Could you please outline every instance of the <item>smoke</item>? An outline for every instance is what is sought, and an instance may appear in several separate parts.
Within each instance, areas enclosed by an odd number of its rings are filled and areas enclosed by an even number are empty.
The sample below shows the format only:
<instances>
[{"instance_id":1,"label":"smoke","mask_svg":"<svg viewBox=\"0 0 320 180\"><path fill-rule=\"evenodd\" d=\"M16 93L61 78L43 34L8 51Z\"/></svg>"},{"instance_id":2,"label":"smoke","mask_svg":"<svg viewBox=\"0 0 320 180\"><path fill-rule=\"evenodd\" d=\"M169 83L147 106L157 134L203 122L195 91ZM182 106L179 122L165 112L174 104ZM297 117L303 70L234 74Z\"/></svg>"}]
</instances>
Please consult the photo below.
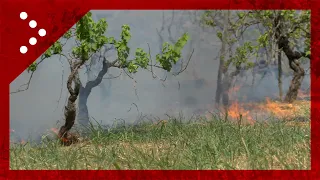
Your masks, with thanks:
<instances>
[{"instance_id":1,"label":"smoke","mask_svg":"<svg viewBox=\"0 0 320 180\"><path fill-rule=\"evenodd\" d=\"M194 53L187 69L176 77L159 70L154 71L160 79L167 75L167 80L163 82L153 78L151 73L143 70L134 75L136 83L124 73L115 79L109 78L120 74L119 69L111 69L106 77L100 85L93 89L88 101L89 115L102 124L111 124L117 119L123 119L128 124L136 122L141 117L139 113L151 115L163 119L167 118L166 114L175 115L182 112L185 117L190 117L196 112L204 111L207 106L213 103L216 86L216 80L219 63L217 58L220 50L220 42L212 28L203 28L199 26L200 11L175 11L171 33L175 40L185 32L189 32L191 38L183 52L185 63L194 48ZM27 139L27 137L36 138L39 133L43 133L53 127L58 127L57 122L63 122L63 109L67 99L66 80L70 71L66 60L56 55L40 64L32 79L29 90L10 95L10 128L15 130L15 135ZM129 44L133 53L137 47L144 48L147 52L150 45L152 58L155 62L155 55L159 52L160 40L157 31L161 29L164 14L167 27L172 19L172 11L92 11L95 19L106 18L108 25L107 35L119 38L122 24L128 24L131 28L132 39ZM244 87L240 92L239 96L246 96L250 99L262 99L266 96L272 96L278 92L276 75L265 77L258 86L253 89ZM25 71L10 84L10 91L16 90L28 81L30 74ZM287 92L291 77L283 78L283 90ZM80 77L83 83L92 77L82 70ZM166 28L163 32L164 41L170 41ZM306 75L303 86L309 86L310 78ZM93 75L98 73L99 67L92 69ZM73 44L69 43L66 48L70 50ZM245 83L250 84L250 76ZM109 58L115 57L110 53ZM175 70L180 69L176 65Z\"/></svg>"}]
</instances>

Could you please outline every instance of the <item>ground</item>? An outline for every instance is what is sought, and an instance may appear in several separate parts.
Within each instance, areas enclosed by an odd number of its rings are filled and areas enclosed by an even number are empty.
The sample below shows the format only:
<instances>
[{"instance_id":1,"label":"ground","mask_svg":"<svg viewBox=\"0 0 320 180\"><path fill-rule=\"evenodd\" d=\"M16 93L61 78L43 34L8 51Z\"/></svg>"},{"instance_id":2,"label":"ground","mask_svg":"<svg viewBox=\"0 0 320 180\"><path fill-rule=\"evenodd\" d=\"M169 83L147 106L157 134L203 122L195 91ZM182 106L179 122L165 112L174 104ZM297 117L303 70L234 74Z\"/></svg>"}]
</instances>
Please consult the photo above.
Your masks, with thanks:
<instances>
[{"instance_id":1,"label":"ground","mask_svg":"<svg viewBox=\"0 0 320 180\"><path fill-rule=\"evenodd\" d=\"M112 129L107 131L101 127L92 128L88 137L73 145L64 148L58 141L49 140L41 146L34 147L29 143L12 147L10 151L10 169L17 169L130 169L244 169L310 169L310 102L302 101L291 105L286 105L286 109L291 109L291 118L282 119L273 114L273 119L266 121L240 121L235 119L226 121L222 118L213 117L201 118L187 123L180 119L173 119L152 123L143 123L139 125ZM282 108L282 103L269 101L269 105L279 104Z\"/></svg>"}]
</instances>

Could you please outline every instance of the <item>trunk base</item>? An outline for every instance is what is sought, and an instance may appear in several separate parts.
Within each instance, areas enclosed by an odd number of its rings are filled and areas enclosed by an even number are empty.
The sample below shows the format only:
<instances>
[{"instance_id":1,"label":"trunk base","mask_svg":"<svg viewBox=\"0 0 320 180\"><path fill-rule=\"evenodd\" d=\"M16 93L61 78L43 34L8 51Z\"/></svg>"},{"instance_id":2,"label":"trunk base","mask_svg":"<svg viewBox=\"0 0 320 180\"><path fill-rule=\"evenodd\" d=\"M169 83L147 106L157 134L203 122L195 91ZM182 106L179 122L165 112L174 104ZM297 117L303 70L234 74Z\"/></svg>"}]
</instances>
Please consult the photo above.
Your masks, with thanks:
<instances>
[{"instance_id":1,"label":"trunk base","mask_svg":"<svg viewBox=\"0 0 320 180\"><path fill-rule=\"evenodd\" d=\"M60 141L60 144L64 146L69 146L73 144L79 143L80 140L79 139L80 135L76 133L72 132L68 132L65 127L66 126L62 126L59 131L58 137Z\"/></svg>"},{"instance_id":2,"label":"trunk base","mask_svg":"<svg viewBox=\"0 0 320 180\"><path fill-rule=\"evenodd\" d=\"M291 68L295 70L293 79L292 80L288 91L285 97L285 99L284 101L288 103L292 103L296 100L298 96L298 92L301 86L305 73L304 69L301 67L300 67L298 63L291 62L292 64L290 65L294 67L295 68Z\"/></svg>"}]
</instances>

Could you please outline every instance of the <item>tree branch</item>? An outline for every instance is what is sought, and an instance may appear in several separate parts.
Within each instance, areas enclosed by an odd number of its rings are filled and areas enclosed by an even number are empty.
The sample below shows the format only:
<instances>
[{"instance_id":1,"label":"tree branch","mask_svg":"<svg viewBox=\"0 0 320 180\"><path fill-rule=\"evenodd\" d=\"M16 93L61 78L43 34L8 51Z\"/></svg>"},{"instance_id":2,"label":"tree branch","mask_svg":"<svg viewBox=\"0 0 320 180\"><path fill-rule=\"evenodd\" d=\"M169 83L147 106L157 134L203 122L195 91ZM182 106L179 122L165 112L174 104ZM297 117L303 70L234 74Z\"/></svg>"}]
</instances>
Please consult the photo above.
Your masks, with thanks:
<instances>
[{"instance_id":1,"label":"tree branch","mask_svg":"<svg viewBox=\"0 0 320 180\"><path fill-rule=\"evenodd\" d=\"M88 81L85 86L86 89L89 88L91 89L97 86L102 82L103 76L107 73L109 68L110 68L110 63L104 58L103 62L102 63L103 66L101 71L99 72L97 78L96 76L95 80L91 81Z\"/></svg>"}]
</instances>

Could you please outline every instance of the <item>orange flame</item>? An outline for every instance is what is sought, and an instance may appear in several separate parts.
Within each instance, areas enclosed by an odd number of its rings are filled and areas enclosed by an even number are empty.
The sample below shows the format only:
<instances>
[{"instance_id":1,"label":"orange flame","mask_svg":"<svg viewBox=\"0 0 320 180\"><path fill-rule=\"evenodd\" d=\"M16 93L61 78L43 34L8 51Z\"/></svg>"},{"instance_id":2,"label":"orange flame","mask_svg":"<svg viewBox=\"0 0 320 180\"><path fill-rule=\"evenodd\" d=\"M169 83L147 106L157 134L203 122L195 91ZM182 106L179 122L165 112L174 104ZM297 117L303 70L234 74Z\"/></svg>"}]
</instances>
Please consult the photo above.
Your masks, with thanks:
<instances>
[{"instance_id":1,"label":"orange flame","mask_svg":"<svg viewBox=\"0 0 320 180\"><path fill-rule=\"evenodd\" d=\"M228 109L227 112L228 116L231 117L232 120L240 120L245 123L254 124L255 122L249 113L249 111L244 109L242 106L242 104L239 104L238 101L234 101Z\"/></svg>"},{"instance_id":2,"label":"orange flame","mask_svg":"<svg viewBox=\"0 0 320 180\"><path fill-rule=\"evenodd\" d=\"M59 134L59 130L56 128L51 128L50 130L59 137L58 134ZM61 137L60 136L60 140L64 142L65 143L69 141L67 138Z\"/></svg>"},{"instance_id":3,"label":"orange flame","mask_svg":"<svg viewBox=\"0 0 320 180\"><path fill-rule=\"evenodd\" d=\"M276 102L273 102L269 99L271 98L266 98L266 102L265 109L274 114L275 115L277 115L279 117L286 117L287 115L293 113L289 111L295 111L295 107L291 104L288 104Z\"/></svg>"},{"instance_id":4,"label":"orange flame","mask_svg":"<svg viewBox=\"0 0 320 180\"><path fill-rule=\"evenodd\" d=\"M252 117L253 113L257 113L261 115L272 115L278 118L287 118L294 117L300 108L299 103L290 104L277 101L273 101L267 96L265 103L239 103L235 95L240 90L241 86L236 86L231 88L228 92L230 99L234 99L231 104L227 110L227 113L225 110L219 112L225 112L219 114L223 117L227 114L228 118L233 121L238 121L240 120L245 123L253 124L257 121ZM309 93L305 91L299 90L298 95L300 98L304 98L310 96L310 91ZM209 110L217 109L222 110L221 107L214 106L215 108L208 107ZM208 119L211 113L207 113L208 114L205 115ZM301 103L304 104L304 102Z\"/></svg>"}]
</instances>

